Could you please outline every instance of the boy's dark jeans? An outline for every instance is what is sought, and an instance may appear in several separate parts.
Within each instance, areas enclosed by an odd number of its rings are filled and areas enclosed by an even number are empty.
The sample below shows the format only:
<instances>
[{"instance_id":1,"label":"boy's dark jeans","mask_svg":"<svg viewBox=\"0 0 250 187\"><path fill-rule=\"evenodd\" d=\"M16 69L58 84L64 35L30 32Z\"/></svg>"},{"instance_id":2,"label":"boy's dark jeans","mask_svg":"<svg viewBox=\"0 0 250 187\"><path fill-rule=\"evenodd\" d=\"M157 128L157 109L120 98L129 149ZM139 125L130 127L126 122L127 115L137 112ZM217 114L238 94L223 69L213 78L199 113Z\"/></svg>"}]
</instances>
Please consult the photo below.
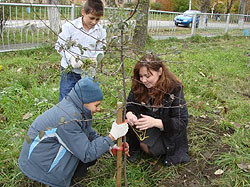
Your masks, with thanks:
<instances>
[{"instance_id":1,"label":"boy's dark jeans","mask_svg":"<svg viewBox=\"0 0 250 187\"><path fill-rule=\"evenodd\" d=\"M61 73L60 88L59 98L59 102L68 94L75 85L81 78L80 74L79 74L72 72L65 73L63 70L64 70L63 66L61 69Z\"/></svg>"}]
</instances>

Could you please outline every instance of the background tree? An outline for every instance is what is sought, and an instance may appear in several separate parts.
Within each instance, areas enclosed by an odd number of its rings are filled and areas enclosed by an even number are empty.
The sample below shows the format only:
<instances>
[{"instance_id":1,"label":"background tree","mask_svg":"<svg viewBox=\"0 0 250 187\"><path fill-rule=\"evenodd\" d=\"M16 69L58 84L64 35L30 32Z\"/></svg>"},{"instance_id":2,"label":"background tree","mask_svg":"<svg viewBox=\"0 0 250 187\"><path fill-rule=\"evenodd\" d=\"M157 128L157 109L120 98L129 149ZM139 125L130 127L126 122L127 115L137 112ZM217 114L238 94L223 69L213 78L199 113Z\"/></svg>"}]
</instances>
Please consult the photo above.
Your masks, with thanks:
<instances>
[{"instance_id":1,"label":"background tree","mask_svg":"<svg viewBox=\"0 0 250 187\"><path fill-rule=\"evenodd\" d=\"M184 11L188 10L189 6L189 0L173 0L173 11L180 12L184 12Z\"/></svg>"},{"instance_id":2,"label":"background tree","mask_svg":"<svg viewBox=\"0 0 250 187\"><path fill-rule=\"evenodd\" d=\"M226 5L227 11L226 9L226 14L230 13L231 11L232 5L233 7L234 0L229 1L231 0L227 0Z\"/></svg>"},{"instance_id":3,"label":"background tree","mask_svg":"<svg viewBox=\"0 0 250 187\"><path fill-rule=\"evenodd\" d=\"M200 11L203 13L207 13L210 9L210 0L202 0L200 4Z\"/></svg>"},{"instance_id":4,"label":"background tree","mask_svg":"<svg viewBox=\"0 0 250 187\"><path fill-rule=\"evenodd\" d=\"M58 8L56 7L49 7L48 10L48 15L50 26L51 29L57 34L59 34L61 28L60 13ZM50 4L57 5L59 4L59 0L47 0L47 2L45 3Z\"/></svg>"},{"instance_id":5,"label":"background tree","mask_svg":"<svg viewBox=\"0 0 250 187\"><path fill-rule=\"evenodd\" d=\"M8 18L9 13L9 9L8 8L4 8L4 6L0 6L0 38L2 35L4 26Z\"/></svg>"},{"instance_id":6,"label":"background tree","mask_svg":"<svg viewBox=\"0 0 250 187\"><path fill-rule=\"evenodd\" d=\"M210 0L202 0L201 3L200 7L200 11L203 13L207 13L210 9ZM205 23L206 15L201 15L200 17L200 21L199 25L202 29L205 25Z\"/></svg>"},{"instance_id":7,"label":"background tree","mask_svg":"<svg viewBox=\"0 0 250 187\"><path fill-rule=\"evenodd\" d=\"M240 0L240 3L238 13L241 14L245 14L245 12L247 0Z\"/></svg>"},{"instance_id":8,"label":"background tree","mask_svg":"<svg viewBox=\"0 0 250 187\"><path fill-rule=\"evenodd\" d=\"M115 0L106 0L105 3L106 3L108 7L117 7L117 4Z\"/></svg>"},{"instance_id":9,"label":"background tree","mask_svg":"<svg viewBox=\"0 0 250 187\"><path fill-rule=\"evenodd\" d=\"M240 14L244 15L246 6L247 0L240 0L239 10L239 14ZM241 29L242 27L243 29L244 23L244 16L240 16L239 19L238 23Z\"/></svg>"},{"instance_id":10,"label":"background tree","mask_svg":"<svg viewBox=\"0 0 250 187\"><path fill-rule=\"evenodd\" d=\"M139 4L137 14L136 21L136 25L133 38L133 43L136 47L140 48L144 48L145 46L146 41L147 37L148 18L149 14L149 0L141 0Z\"/></svg>"}]
</instances>

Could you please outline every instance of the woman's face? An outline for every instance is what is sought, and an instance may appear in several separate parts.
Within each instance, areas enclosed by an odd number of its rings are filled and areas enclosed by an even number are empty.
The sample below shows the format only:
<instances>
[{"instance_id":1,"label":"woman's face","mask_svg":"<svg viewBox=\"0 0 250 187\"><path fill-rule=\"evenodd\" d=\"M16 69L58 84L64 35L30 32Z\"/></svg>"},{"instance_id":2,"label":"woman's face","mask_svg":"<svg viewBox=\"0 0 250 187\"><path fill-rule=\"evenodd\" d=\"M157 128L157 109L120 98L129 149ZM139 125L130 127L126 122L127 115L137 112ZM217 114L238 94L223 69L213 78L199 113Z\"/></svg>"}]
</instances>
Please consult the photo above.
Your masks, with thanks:
<instances>
[{"instance_id":1,"label":"woman's face","mask_svg":"<svg viewBox=\"0 0 250 187\"><path fill-rule=\"evenodd\" d=\"M151 69L148 72L148 69L144 66L140 68L139 72L140 80L145 86L145 87L149 89L155 86L160 77L162 73L162 68L159 69L159 71L155 71Z\"/></svg>"}]
</instances>

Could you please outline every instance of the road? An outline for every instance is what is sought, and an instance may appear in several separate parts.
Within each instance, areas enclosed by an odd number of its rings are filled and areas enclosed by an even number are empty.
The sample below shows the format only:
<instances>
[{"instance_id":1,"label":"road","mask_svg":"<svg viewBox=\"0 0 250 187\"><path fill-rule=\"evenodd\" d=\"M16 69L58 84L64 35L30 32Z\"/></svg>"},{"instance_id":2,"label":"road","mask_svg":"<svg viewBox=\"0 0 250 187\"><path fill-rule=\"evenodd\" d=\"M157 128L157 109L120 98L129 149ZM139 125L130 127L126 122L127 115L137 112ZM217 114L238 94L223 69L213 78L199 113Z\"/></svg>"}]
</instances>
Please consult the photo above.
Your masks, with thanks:
<instances>
[{"instance_id":1,"label":"road","mask_svg":"<svg viewBox=\"0 0 250 187\"><path fill-rule=\"evenodd\" d=\"M36 27L46 27L46 25L49 26L49 21L47 20L42 20L44 21L38 20L11 20L6 22L5 29L12 28L23 28L28 27L32 25ZM149 20L148 24L148 28L151 29L157 29L170 28L174 28L176 27L173 21L161 21ZM219 29L226 28L226 23L224 22L210 22L206 27L206 28L211 29ZM229 29L236 29L240 26L236 23L230 23L229 25ZM245 21L244 26L242 29L249 29L250 27L250 23ZM107 20L101 20L101 24L106 24L108 23ZM66 22L66 20L62 20L61 23L62 24Z\"/></svg>"}]
</instances>

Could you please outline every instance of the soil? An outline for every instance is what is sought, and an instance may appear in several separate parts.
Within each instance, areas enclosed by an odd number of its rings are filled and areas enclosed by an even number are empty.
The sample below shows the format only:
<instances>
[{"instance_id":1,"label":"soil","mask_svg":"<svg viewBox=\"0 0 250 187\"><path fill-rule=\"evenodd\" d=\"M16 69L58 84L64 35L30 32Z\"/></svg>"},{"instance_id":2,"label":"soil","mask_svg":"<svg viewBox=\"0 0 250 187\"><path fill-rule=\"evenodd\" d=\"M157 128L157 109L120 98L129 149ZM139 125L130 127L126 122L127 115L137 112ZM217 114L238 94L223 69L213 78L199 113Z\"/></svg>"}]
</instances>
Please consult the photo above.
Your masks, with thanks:
<instances>
[{"instance_id":1,"label":"soil","mask_svg":"<svg viewBox=\"0 0 250 187\"><path fill-rule=\"evenodd\" d=\"M190 120L188 128L188 134L190 135L191 132L200 134L201 140L204 144L201 151L198 153L190 153L190 162L184 165L186 167L177 167L177 174L175 178L167 179L166 181L162 181L158 186L168 186L168 187L172 186L176 187L176 186L180 187L185 186L191 187L210 186L215 186L212 184L212 180L218 178L214 173L216 170L220 169L214 162L216 158L224 152L229 152L230 148L229 146L222 143L220 138L227 134L231 134L234 132L232 129L224 130L219 127L212 119L206 118L200 118L202 117L197 118L190 116ZM191 137L190 137L189 146L195 146L201 142L197 142L193 141Z\"/></svg>"}]
</instances>

